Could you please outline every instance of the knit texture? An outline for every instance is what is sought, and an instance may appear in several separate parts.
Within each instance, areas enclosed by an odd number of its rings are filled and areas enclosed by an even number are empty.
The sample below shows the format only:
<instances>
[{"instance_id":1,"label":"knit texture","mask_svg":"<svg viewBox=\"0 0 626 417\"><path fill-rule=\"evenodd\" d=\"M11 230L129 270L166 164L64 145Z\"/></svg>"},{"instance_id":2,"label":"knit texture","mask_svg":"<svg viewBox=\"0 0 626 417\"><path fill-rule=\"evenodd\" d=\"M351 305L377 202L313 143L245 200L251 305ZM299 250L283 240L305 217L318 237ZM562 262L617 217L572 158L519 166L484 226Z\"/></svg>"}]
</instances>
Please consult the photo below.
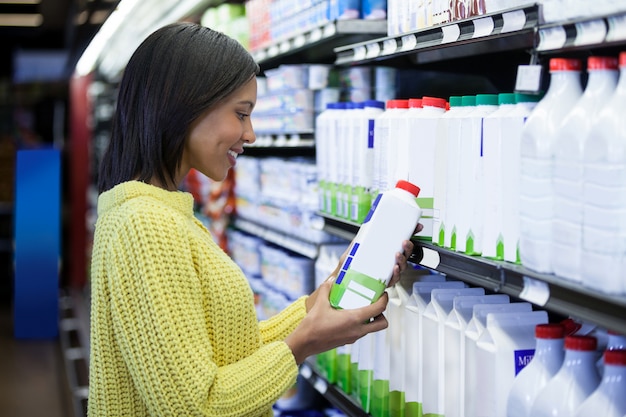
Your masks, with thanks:
<instances>
[{"instance_id":1,"label":"knit texture","mask_svg":"<svg viewBox=\"0 0 626 417\"><path fill-rule=\"evenodd\" d=\"M283 340L299 324L306 312L304 296L268 322L257 322L252 292L242 271L214 241L211 235L193 214L193 197L188 193L167 191L135 180L117 186L100 195L92 259L91 342L88 411L89 417L182 416L273 416L271 406L296 380L298 369L291 351Z\"/></svg>"}]
</instances>

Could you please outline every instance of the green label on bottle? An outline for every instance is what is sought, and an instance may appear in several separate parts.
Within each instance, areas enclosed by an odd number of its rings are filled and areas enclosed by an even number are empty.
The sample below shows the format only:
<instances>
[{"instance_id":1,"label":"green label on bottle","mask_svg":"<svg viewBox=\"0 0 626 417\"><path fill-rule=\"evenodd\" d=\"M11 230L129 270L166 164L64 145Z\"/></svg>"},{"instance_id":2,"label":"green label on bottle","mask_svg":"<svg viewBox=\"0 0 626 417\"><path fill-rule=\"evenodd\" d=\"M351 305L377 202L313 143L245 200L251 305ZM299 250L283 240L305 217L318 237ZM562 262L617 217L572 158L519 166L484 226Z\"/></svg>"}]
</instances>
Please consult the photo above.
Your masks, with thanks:
<instances>
[{"instance_id":1,"label":"green label on bottle","mask_svg":"<svg viewBox=\"0 0 626 417\"><path fill-rule=\"evenodd\" d=\"M395 390L390 392L389 399L389 405L390 417L405 417L405 392Z\"/></svg>"},{"instance_id":2,"label":"green label on bottle","mask_svg":"<svg viewBox=\"0 0 626 417\"><path fill-rule=\"evenodd\" d=\"M422 404L417 402L408 402L406 403L405 404L405 417L423 417L423 415Z\"/></svg>"},{"instance_id":3,"label":"green label on bottle","mask_svg":"<svg viewBox=\"0 0 626 417\"><path fill-rule=\"evenodd\" d=\"M372 386L372 393L370 410L373 417L389 417L389 380L374 380Z\"/></svg>"},{"instance_id":4,"label":"green label on bottle","mask_svg":"<svg viewBox=\"0 0 626 417\"><path fill-rule=\"evenodd\" d=\"M362 307L368 305L377 300L382 294L386 287L386 283L354 270L348 269L348 271L342 270L332 287L329 299L331 304L334 308L349 309Z\"/></svg>"}]
</instances>

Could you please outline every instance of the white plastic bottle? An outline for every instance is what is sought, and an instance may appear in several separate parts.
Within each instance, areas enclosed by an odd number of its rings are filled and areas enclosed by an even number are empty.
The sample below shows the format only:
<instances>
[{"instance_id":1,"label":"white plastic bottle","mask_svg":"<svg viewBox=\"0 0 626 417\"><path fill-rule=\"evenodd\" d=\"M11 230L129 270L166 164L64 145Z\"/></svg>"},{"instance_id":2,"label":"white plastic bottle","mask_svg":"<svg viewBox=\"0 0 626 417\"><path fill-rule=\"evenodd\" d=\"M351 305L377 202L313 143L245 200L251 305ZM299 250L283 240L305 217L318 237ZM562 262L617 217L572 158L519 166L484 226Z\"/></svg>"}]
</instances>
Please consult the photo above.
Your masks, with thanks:
<instances>
[{"instance_id":1,"label":"white plastic bottle","mask_svg":"<svg viewBox=\"0 0 626 417\"><path fill-rule=\"evenodd\" d=\"M386 190L388 186L387 179L387 171L388 149L390 146L392 125L397 119L401 118L403 113L407 111L408 105L408 100L387 100L385 110L375 118L374 127L374 162L372 184L372 195L373 199L380 193Z\"/></svg>"},{"instance_id":2,"label":"white plastic bottle","mask_svg":"<svg viewBox=\"0 0 626 417\"><path fill-rule=\"evenodd\" d=\"M349 249L348 254L332 287L330 295L330 301L334 308L350 309L362 307L368 305L377 300L385 289L392 275L392 271L395 264L395 254L402 251L402 242L412 236L414 232L421 215L421 210L415 199L419 193L419 187L406 181L397 181L396 188L380 194L374 202L368 216L362 224Z\"/></svg>"},{"instance_id":3,"label":"white plastic bottle","mask_svg":"<svg viewBox=\"0 0 626 417\"><path fill-rule=\"evenodd\" d=\"M583 249L585 260L582 265L582 284L601 292L617 295L626 294L626 280L623 275L626 270L625 241L623 237L626 233L626 121L624 115L626 111L626 52L622 52L619 57L620 71L619 81L614 94L605 104L593 124L584 144L583 229Z\"/></svg>"},{"instance_id":4,"label":"white plastic bottle","mask_svg":"<svg viewBox=\"0 0 626 417\"><path fill-rule=\"evenodd\" d=\"M356 133L356 149L355 162L353 168L353 185L350 215L350 220L359 224L363 222L371 206L372 201L371 192L373 178L372 177L374 158L374 140L375 118L384 111L384 102L375 100L366 100L363 104L363 109L360 115L359 122L359 126Z\"/></svg>"},{"instance_id":5,"label":"white plastic bottle","mask_svg":"<svg viewBox=\"0 0 626 417\"><path fill-rule=\"evenodd\" d=\"M598 386L601 381L595 365L597 341L595 337L571 335L565 338L565 353L563 365L555 375L538 394L531 408L530 415L534 417L568 417L573 415L577 409Z\"/></svg>"},{"instance_id":6,"label":"white plastic bottle","mask_svg":"<svg viewBox=\"0 0 626 417\"><path fill-rule=\"evenodd\" d=\"M556 137L554 151L553 183L554 191L554 214L551 255L554 274L575 282L581 282L582 278L581 272L584 255L582 250L583 190L583 145L593 122L603 105L614 92L618 78L618 58L593 56L588 58L587 64L588 80L584 93L573 108L564 119Z\"/></svg>"},{"instance_id":7,"label":"white plastic bottle","mask_svg":"<svg viewBox=\"0 0 626 417\"><path fill-rule=\"evenodd\" d=\"M466 95L468 96L462 96L461 107L454 117L447 120L448 154L448 158L447 165L448 169L446 178L447 182L446 187L445 237L444 246L453 250L457 249L460 237L458 235L458 228L459 218L463 209L463 200L461 200L461 183L463 174L460 167L464 156L461 151L462 125L463 120L469 113L473 111L476 105L476 96Z\"/></svg>"},{"instance_id":8,"label":"white plastic bottle","mask_svg":"<svg viewBox=\"0 0 626 417\"><path fill-rule=\"evenodd\" d=\"M554 154L554 142L562 121L582 95L580 76L581 61L576 59L552 58L550 62L551 81L547 93L537 105L527 120L522 132L521 145L520 210L520 257L523 265L538 272L553 273L551 252L553 212L552 161Z\"/></svg>"},{"instance_id":9,"label":"white plastic bottle","mask_svg":"<svg viewBox=\"0 0 626 417\"><path fill-rule=\"evenodd\" d=\"M339 151L341 138L339 135L339 120L341 120L346 110L346 103L336 103L336 107L329 123L329 135L326 144L326 154L328 162L327 167L328 174L326 188L326 209L330 215L337 216L341 213L340 198L339 175Z\"/></svg>"},{"instance_id":10,"label":"white plastic bottle","mask_svg":"<svg viewBox=\"0 0 626 417\"><path fill-rule=\"evenodd\" d=\"M483 150L482 154L484 182L484 205L482 227L483 244L481 256L500 260L504 260L504 253L503 230L505 226L503 217L504 193L506 188L510 186L511 178L505 176L505 169L512 161L505 158L505 146L510 146L514 140L506 135L516 132L508 124L507 115L515 110L515 93L500 93L498 97L498 109L483 119Z\"/></svg>"},{"instance_id":11,"label":"white plastic bottle","mask_svg":"<svg viewBox=\"0 0 626 417\"><path fill-rule=\"evenodd\" d=\"M413 113L409 110L406 114L408 118L407 126L409 137L405 154L408 161L405 180L414 181L419 180L421 192L417 201L423 211L421 221L424 229L415 237L431 241L433 233L433 207L435 180L435 166L438 122L446 110L446 99L425 96L421 100L421 111ZM419 155L419 161L414 161L415 155Z\"/></svg>"},{"instance_id":12,"label":"white plastic bottle","mask_svg":"<svg viewBox=\"0 0 626 417\"><path fill-rule=\"evenodd\" d=\"M535 330L536 344L534 356L530 363L520 371L513 382L508 396L506 417L530 417L530 410L538 393L558 371L562 365L564 357L564 347L565 329L563 325L555 323L537 325Z\"/></svg>"},{"instance_id":13,"label":"white plastic bottle","mask_svg":"<svg viewBox=\"0 0 626 417\"><path fill-rule=\"evenodd\" d=\"M580 405L573 417L603 416L601 417L623 417L626 413L626 350L613 349L605 351L604 356L604 372L602 380L598 388Z\"/></svg>"},{"instance_id":14,"label":"white plastic bottle","mask_svg":"<svg viewBox=\"0 0 626 417\"><path fill-rule=\"evenodd\" d=\"M328 103L325 110L320 113L316 119L315 135L316 157L316 163L318 171L319 185L318 184L319 196L319 208L321 212L329 214L333 212L330 203L330 190L329 190L331 159L332 145L336 131L336 121L335 116L339 107L337 103Z\"/></svg>"},{"instance_id":15,"label":"white plastic bottle","mask_svg":"<svg viewBox=\"0 0 626 417\"><path fill-rule=\"evenodd\" d=\"M448 101L449 103L449 108L439 119L437 126L437 141L435 153L435 158L433 215L433 231L432 242L437 245L445 247L446 213L446 193L449 158L448 137L447 137L449 119L454 118L461 110L462 96L450 96Z\"/></svg>"}]
</instances>

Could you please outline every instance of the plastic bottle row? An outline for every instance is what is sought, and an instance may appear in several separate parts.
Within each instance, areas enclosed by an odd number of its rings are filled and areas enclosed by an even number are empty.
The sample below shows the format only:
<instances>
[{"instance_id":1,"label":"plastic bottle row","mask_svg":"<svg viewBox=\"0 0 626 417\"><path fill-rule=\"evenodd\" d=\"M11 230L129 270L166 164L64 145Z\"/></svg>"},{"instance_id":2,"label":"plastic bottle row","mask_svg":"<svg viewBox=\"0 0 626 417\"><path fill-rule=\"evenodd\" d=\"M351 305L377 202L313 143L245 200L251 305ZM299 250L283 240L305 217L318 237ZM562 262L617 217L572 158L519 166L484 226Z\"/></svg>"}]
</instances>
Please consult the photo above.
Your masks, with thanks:
<instances>
[{"instance_id":1,"label":"plastic bottle row","mask_svg":"<svg viewBox=\"0 0 626 417\"><path fill-rule=\"evenodd\" d=\"M575 335L569 335L561 354L564 358L561 375L539 392L540 384L528 382L532 377L521 379L527 364L533 363L536 349L545 354L535 335L538 328L549 324L546 311L534 311L528 302L511 302L506 294L486 295L483 288L469 288L459 281L445 281L438 275L423 275L413 281L412 291L398 285L389 292L390 300L386 315L390 325L386 330L368 335L354 343L319 355L316 360L321 373L331 382L335 383L374 417L412 417L426 415L453 417L501 417L507 415L507 402L517 411L523 408L513 400L514 395L523 398L537 393L536 415L571 416L600 384L600 372L605 375L602 392L611 394L603 397L602 410L615 410L613 414L596 414L621 417L625 406L623 396L614 394L624 389L625 351L617 351L606 356L606 363L598 366L598 338L586 334L591 328L583 326ZM624 337L615 335L608 346L603 338L602 348L624 346ZM565 336L562 328L561 347ZM623 376L617 383L616 374Z\"/></svg>"},{"instance_id":2,"label":"plastic bottle row","mask_svg":"<svg viewBox=\"0 0 626 417\"><path fill-rule=\"evenodd\" d=\"M623 255L626 250L626 129L623 116L626 106L626 52L619 56L619 70L617 57L590 57L587 61L588 80L584 89L581 82L582 61L574 59L552 59L550 63L551 79L548 91L526 122L521 144L520 211L521 227L520 251L522 264L539 272L552 273L600 291L616 294L626 294L626 280L622 279L626 266Z\"/></svg>"},{"instance_id":3,"label":"plastic bottle row","mask_svg":"<svg viewBox=\"0 0 626 417\"><path fill-rule=\"evenodd\" d=\"M320 212L357 223L363 221L375 196L402 179L417 183L421 189L418 203L423 212L421 221L425 227L418 237L459 252L518 263L542 273L553 273L599 291L614 294L626 294L626 281L621 272L626 270L623 254L626 249L626 129L622 115L626 106L626 76L619 76L617 57L589 57L587 64L588 81L583 91L581 80L582 61L558 58L551 59L551 80L545 96L507 93L443 98L427 97L415 99L330 104L316 119L316 140ZM622 73L626 71L626 52L619 57Z\"/></svg>"}]
</instances>

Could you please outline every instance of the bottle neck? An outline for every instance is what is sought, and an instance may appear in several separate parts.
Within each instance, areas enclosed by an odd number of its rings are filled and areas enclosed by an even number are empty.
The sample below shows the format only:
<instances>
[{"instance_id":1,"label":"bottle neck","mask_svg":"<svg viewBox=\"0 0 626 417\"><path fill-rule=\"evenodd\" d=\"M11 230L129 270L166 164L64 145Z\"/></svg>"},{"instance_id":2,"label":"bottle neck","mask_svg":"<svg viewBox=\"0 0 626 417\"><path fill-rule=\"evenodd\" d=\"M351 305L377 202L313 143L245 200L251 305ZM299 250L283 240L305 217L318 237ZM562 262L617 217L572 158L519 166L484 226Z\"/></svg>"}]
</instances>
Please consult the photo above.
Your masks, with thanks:
<instances>
[{"instance_id":1,"label":"bottle neck","mask_svg":"<svg viewBox=\"0 0 626 417\"><path fill-rule=\"evenodd\" d=\"M582 92L581 82L580 77L580 73L577 71L559 71L551 73L550 84L547 94L551 96L556 94L560 94L568 90L572 90Z\"/></svg>"},{"instance_id":2,"label":"bottle neck","mask_svg":"<svg viewBox=\"0 0 626 417\"><path fill-rule=\"evenodd\" d=\"M602 381L605 383L610 382L615 382L619 381L622 384L626 385L626 366L621 365L604 364L603 377Z\"/></svg>"},{"instance_id":3,"label":"bottle neck","mask_svg":"<svg viewBox=\"0 0 626 417\"><path fill-rule=\"evenodd\" d=\"M618 84L616 88L616 90L623 94L626 94L626 67L622 67L621 69L620 67L620 72Z\"/></svg>"},{"instance_id":4,"label":"bottle neck","mask_svg":"<svg viewBox=\"0 0 626 417\"><path fill-rule=\"evenodd\" d=\"M582 370L587 368L591 369L595 369L595 351L583 351L567 349L565 350L564 365L572 368L579 368Z\"/></svg>"},{"instance_id":5,"label":"bottle neck","mask_svg":"<svg viewBox=\"0 0 626 417\"><path fill-rule=\"evenodd\" d=\"M612 93L615 89L618 79L618 72L614 70L595 70L589 72L589 75L587 85L584 91L602 91L606 90Z\"/></svg>"},{"instance_id":6,"label":"bottle neck","mask_svg":"<svg viewBox=\"0 0 626 417\"><path fill-rule=\"evenodd\" d=\"M555 356L563 357L564 347L564 339L549 339L537 338L536 341L535 357L541 358L545 357L549 358Z\"/></svg>"}]
</instances>

